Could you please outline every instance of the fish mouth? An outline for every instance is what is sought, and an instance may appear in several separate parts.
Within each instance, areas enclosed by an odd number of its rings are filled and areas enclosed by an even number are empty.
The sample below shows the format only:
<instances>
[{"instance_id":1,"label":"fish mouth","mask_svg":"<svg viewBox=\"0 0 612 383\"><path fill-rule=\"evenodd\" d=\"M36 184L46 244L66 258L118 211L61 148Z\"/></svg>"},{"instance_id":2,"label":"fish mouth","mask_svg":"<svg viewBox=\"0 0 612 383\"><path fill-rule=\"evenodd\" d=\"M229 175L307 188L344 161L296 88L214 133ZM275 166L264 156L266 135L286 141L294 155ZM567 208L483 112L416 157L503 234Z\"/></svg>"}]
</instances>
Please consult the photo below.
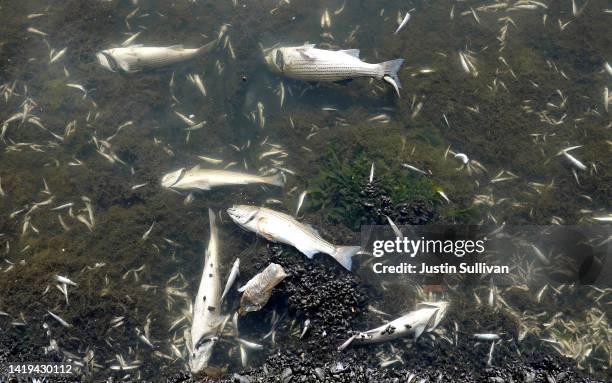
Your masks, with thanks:
<instances>
[{"instance_id":1,"label":"fish mouth","mask_svg":"<svg viewBox=\"0 0 612 383\"><path fill-rule=\"evenodd\" d=\"M192 373L197 373L208 367L212 354L213 348L218 338L209 338L211 339L202 340L198 342L198 346L194 348L189 361L190 368Z\"/></svg>"},{"instance_id":2,"label":"fish mouth","mask_svg":"<svg viewBox=\"0 0 612 383\"><path fill-rule=\"evenodd\" d=\"M164 175L161 181L161 186L163 187L170 188L180 181L184 175L186 170L185 168L182 168L178 170Z\"/></svg>"},{"instance_id":3,"label":"fish mouth","mask_svg":"<svg viewBox=\"0 0 612 383\"><path fill-rule=\"evenodd\" d=\"M264 56L264 60L269 69L273 72L277 74L281 74L282 73L281 69L277 66L275 61L276 57L276 53L279 49L272 49L271 51Z\"/></svg>"},{"instance_id":4,"label":"fish mouth","mask_svg":"<svg viewBox=\"0 0 612 383\"><path fill-rule=\"evenodd\" d=\"M245 225L255 218L256 214L257 216L258 209L250 206L244 205L235 205L227 209L227 212L231 219L240 225Z\"/></svg>"}]
</instances>

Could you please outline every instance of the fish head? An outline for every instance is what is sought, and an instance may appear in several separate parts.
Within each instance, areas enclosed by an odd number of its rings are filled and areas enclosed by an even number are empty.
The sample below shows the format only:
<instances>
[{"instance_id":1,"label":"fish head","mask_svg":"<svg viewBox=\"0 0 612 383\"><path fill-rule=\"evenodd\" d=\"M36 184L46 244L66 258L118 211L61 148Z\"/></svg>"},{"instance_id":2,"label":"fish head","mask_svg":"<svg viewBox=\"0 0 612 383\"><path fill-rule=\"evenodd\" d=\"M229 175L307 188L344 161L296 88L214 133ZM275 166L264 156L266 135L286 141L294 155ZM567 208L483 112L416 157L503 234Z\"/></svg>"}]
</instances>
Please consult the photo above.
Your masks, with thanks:
<instances>
[{"instance_id":1,"label":"fish head","mask_svg":"<svg viewBox=\"0 0 612 383\"><path fill-rule=\"evenodd\" d=\"M247 226L255 217L259 211L259 208L255 206L241 205L235 205L227 209L227 213L233 221L242 226Z\"/></svg>"},{"instance_id":2,"label":"fish head","mask_svg":"<svg viewBox=\"0 0 612 383\"><path fill-rule=\"evenodd\" d=\"M190 367L192 373L197 373L208 367L210 359L211 359L214 346L217 341L217 337L207 339L203 339L195 346L194 350L191 354L189 363Z\"/></svg>"},{"instance_id":3,"label":"fish head","mask_svg":"<svg viewBox=\"0 0 612 383\"><path fill-rule=\"evenodd\" d=\"M184 175L186 171L185 167L167 174L162 177L161 184L163 187L170 188L176 184Z\"/></svg>"},{"instance_id":4,"label":"fish head","mask_svg":"<svg viewBox=\"0 0 612 383\"><path fill-rule=\"evenodd\" d=\"M116 72L119 68L119 66L116 61L113 57L111 51L112 50L104 50L97 53L96 56L101 66L112 72Z\"/></svg>"},{"instance_id":5,"label":"fish head","mask_svg":"<svg viewBox=\"0 0 612 383\"><path fill-rule=\"evenodd\" d=\"M265 61L269 69L273 72L277 74L282 74L284 71L286 63L285 62L285 55L282 48L275 48L268 52L265 56Z\"/></svg>"}]
</instances>

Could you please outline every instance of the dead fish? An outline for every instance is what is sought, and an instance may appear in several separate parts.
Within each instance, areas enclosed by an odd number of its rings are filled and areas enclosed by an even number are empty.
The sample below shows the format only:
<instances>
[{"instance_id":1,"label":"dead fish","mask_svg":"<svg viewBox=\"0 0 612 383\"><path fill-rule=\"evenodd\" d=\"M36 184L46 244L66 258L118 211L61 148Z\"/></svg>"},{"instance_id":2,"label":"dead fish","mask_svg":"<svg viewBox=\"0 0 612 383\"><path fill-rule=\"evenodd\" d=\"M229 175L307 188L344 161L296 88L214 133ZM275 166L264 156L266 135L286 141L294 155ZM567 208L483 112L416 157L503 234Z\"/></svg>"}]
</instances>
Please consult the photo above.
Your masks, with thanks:
<instances>
[{"instance_id":1,"label":"dead fish","mask_svg":"<svg viewBox=\"0 0 612 383\"><path fill-rule=\"evenodd\" d=\"M309 258L313 258L315 254L320 253L328 254L350 272L352 264L352 257L360 251L360 246L337 246L323 239L318 232L308 225L300 222L290 215L262 207L243 205L236 205L226 210L234 222L244 228L269 240L287 244L293 246Z\"/></svg>"},{"instance_id":2,"label":"dead fish","mask_svg":"<svg viewBox=\"0 0 612 383\"><path fill-rule=\"evenodd\" d=\"M417 305L417 309L403 316L377 328L356 334L351 337L337 348L340 352L353 343L357 343L364 344L385 342L412 334L418 339L423 332L430 332L434 330L445 316L449 305L448 302L441 301L439 302L425 302Z\"/></svg>"},{"instance_id":3,"label":"dead fish","mask_svg":"<svg viewBox=\"0 0 612 383\"><path fill-rule=\"evenodd\" d=\"M96 56L99 62L103 67L112 72L122 71L126 73L134 73L145 69L162 67L178 63L198 56L210 52L217 44L217 40L214 40L199 48L185 48L181 45L177 45L166 47L147 47L140 45L133 45L126 47L113 48L101 51Z\"/></svg>"},{"instance_id":4,"label":"dead fish","mask_svg":"<svg viewBox=\"0 0 612 383\"><path fill-rule=\"evenodd\" d=\"M73 326L67 322L57 315L51 312L52 311L47 311L51 316L59 322L59 323L63 326L68 328Z\"/></svg>"},{"instance_id":5,"label":"dead fish","mask_svg":"<svg viewBox=\"0 0 612 383\"><path fill-rule=\"evenodd\" d=\"M406 12L406 13L403 19L399 24L398 28L395 30L394 34L397 34L407 23L410 19L410 17L411 17L409 12Z\"/></svg>"},{"instance_id":6,"label":"dead fish","mask_svg":"<svg viewBox=\"0 0 612 383\"><path fill-rule=\"evenodd\" d=\"M49 64L55 63L56 62L62 58L65 54L67 50L67 48L64 48L50 58Z\"/></svg>"},{"instance_id":7,"label":"dead fish","mask_svg":"<svg viewBox=\"0 0 612 383\"><path fill-rule=\"evenodd\" d=\"M234 262L231 269L223 292L220 299L220 302L222 302L237 278L239 274L240 260L238 257Z\"/></svg>"},{"instance_id":8,"label":"dead fish","mask_svg":"<svg viewBox=\"0 0 612 383\"><path fill-rule=\"evenodd\" d=\"M261 272L252 278L242 287L238 291L243 293L241 300L239 314L243 315L249 312L260 310L268 301L272 293L273 288L288 276L280 265L273 263L271 263Z\"/></svg>"}]
</instances>

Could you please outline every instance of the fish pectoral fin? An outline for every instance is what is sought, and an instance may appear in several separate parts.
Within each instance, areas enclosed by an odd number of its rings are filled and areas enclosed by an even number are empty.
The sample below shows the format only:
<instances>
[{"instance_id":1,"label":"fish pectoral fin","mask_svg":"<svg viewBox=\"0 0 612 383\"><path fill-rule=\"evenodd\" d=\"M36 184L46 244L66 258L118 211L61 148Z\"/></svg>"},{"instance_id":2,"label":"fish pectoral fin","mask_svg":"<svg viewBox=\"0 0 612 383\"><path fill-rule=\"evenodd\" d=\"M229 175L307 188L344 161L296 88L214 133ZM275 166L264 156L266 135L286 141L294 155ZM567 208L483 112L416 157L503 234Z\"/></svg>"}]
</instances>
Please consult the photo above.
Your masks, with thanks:
<instances>
[{"instance_id":1,"label":"fish pectoral fin","mask_svg":"<svg viewBox=\"0 0 612 383\"><path fill-rule=\"evenodd\" d=\"M342 50L338 51L341 52L356 58L359 58L360 52L360 50L358 49L348 49L346 50Z\"/></svg>"},{"instance_id":2,"label":"fish pectoral fin","mask_svg":"<svg viewBox=\"0 0 612 383\"><path fill-rule=\"evenodd\" d=\"M319 253L319 251L306 246L295 246L299 251L305 255L310 259L312 259L313 258L315 254Z\"/></svg>"},{"instance_id":3,"label":"fish pectoral fin","mask_svg":"<svg viewBox=\"0 0 612 383\"><path fill-rule=\"evenodd\" d=\"M419 338L421 336L425 329L425 327L424 325L420 325L415 328L415 340Z\"/></svg>"},{"instance_id":4,"label":"fish pectoral fin","mask_svg":"<svg viewBox=\"0 0 612 383\"><path fill-rule=\"evenodd\" d=\"M116 58L115 57L115 61L120 68L125 72L129 72L127 73L134 71L133 67L132 69L131 69L129 64L123 60Z\"/></svg>"},{"instance_id":5,"label":"fish pectoral fin","mask_svg":"<svg viewBox=\"0 0 612 383\"><path fill-rule=\"evenodd\" d=\"M433 330L436 323L437 317L439 310L436 310L431 316L428 321L425 327L426 327L428 331L432 331Z\"/></svg>"}]
</instances>

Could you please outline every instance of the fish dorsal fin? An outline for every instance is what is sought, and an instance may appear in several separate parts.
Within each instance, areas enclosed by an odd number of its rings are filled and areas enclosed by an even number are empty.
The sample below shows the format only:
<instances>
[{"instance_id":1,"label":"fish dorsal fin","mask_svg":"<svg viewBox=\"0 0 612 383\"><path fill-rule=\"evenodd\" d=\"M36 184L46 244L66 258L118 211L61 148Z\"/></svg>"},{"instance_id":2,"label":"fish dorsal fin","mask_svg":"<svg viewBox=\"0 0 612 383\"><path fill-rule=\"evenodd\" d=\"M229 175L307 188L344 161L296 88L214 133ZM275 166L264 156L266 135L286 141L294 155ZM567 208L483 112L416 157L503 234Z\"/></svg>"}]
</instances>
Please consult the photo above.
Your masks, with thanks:
<instances>
[{"instance_id":1,"label":"fish dorsal fin","mask_svg":"<svg viewBox=\"0 0 612 383\"><path fill-rule=\"evenodd\" d=\"M183 45L181 44L176 44L178 45L173 45L166 48L169 49L176 50L180 50L184 49Z\"/></svg>"},{"instance_id":2,"label":"fish dorsal fin","mask_svg":"<svg viewBox=\"0 0 612 383\"><path fill-rule=\"evenodd\" d=\"M341 52L356 58L359 58L360 52L360 50L358 49L348 49L346 50L342 50L338 51Z\"/></svg>"}]
</instances>

